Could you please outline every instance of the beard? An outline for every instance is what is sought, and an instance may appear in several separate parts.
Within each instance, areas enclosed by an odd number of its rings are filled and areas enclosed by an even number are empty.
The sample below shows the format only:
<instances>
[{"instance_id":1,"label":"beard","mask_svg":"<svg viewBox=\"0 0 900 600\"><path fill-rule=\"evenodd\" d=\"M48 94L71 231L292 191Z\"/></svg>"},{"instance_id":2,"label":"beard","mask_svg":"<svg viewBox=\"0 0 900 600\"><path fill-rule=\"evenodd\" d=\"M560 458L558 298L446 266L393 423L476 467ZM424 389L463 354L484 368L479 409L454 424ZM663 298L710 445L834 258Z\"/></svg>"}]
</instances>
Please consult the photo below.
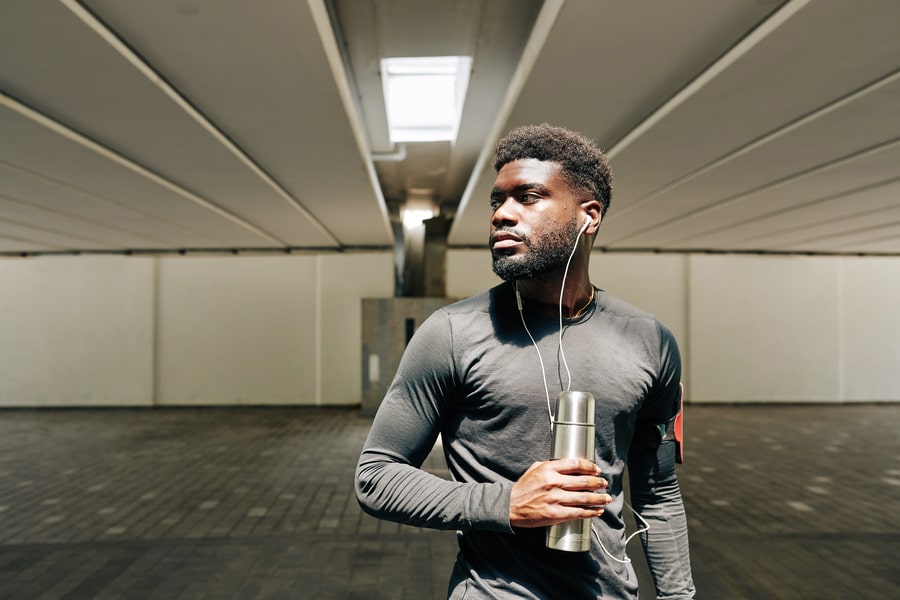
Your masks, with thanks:
<instances>
[{"instance_id":1,"label":"beard","mask_svg":"<svg viewBox=\"0 0 900 600\"><path fill-rule=\"evenodd\" d=\"M493 270L502 280L509 281L524 279L539 279L552 273L563 270L576 243L578 232L577 216L572 219L564 228L530 236L525 236L511 227L509 231L520 237L525 248L524 252L513 253L507 249L492 250Z\"/></svg>"}]
</instances>

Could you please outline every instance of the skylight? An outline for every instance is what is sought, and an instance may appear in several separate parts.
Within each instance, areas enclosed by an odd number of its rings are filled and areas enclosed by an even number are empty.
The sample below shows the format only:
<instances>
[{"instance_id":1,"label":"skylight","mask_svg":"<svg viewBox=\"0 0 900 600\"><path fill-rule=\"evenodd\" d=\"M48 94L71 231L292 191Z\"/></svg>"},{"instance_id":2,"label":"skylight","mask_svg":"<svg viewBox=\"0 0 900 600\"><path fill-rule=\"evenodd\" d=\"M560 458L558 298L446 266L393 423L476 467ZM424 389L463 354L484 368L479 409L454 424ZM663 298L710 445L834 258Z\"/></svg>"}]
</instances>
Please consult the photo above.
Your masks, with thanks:
<instances>
[{"instance_id":1,"label":"skylight","mask_svg":"<svg viewBox=\"0 0 900 600\"><path fill-rule=\"evenodd\" d=\"M455 140L467 87L471 62L471 57L407 57L403 58L386 58L381 60L381 69L389 129L392 142L413 142Z\"/></svg>"}]
</instances>

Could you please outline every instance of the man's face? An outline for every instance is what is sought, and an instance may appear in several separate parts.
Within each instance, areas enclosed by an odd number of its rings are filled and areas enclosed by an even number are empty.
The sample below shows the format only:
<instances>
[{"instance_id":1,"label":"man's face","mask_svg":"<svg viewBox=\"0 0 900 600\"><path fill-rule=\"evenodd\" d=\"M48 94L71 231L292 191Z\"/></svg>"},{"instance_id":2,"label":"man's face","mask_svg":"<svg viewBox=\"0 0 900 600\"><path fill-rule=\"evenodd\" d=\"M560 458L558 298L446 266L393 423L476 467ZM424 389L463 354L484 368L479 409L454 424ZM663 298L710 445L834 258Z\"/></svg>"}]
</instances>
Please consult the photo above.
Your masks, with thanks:
<instances>
[{"instance_id":1,"label":"man's face","mask_svg":"<svg viewBox=\"0 0 900 600\"><path fill-rule=\"evenodd\" d=\"M494 272L504 280L542 278L563 270L576 242L580 223L584 216L579 209L580 203L569 187L557 163L532 159L521 159L506 164L501 168L495 181L490 200L492 211L490 244Z\"/></svg>"}]
</instances>

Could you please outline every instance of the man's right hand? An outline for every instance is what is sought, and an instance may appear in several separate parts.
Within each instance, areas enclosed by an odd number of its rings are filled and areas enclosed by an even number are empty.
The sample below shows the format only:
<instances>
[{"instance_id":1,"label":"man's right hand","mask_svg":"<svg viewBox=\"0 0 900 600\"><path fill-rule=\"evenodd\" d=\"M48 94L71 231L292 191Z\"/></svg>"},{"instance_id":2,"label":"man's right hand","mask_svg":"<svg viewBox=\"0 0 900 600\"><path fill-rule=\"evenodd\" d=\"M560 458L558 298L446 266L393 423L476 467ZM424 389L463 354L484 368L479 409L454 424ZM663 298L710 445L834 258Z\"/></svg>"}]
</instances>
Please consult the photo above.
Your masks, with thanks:
<instances>
[{"instance_id":1,"label":"man's right hand","mask_svg":"<svg viewBox=\"0 0 900 600\"><path fill-rule=\"evenodd\" d=\"M533 463L513 486L510 498L510 525L514 527L527 528L543 527L573 520L596 517L604 512L604 507L612 501L611 496L602 492L609 485L600 475L600 467L586 459L560 459Z\"/></svg>"}]
</instances>

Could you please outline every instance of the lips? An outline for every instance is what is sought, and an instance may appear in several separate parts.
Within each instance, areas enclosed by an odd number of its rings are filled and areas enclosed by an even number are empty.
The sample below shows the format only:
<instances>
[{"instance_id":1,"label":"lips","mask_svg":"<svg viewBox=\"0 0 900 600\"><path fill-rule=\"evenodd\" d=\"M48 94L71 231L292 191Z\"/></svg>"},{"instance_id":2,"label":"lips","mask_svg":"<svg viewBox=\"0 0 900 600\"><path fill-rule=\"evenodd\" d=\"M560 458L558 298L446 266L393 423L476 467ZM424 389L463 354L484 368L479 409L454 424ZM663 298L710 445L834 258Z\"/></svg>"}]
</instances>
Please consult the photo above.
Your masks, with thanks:
<instances>
[{"instance_id":1,"label":"lips","mask_svg":"<svg viewBox=\"0 0 900 600\"><path fill-rule=\"evenodd\" d=\"M497 250L512 248L522 243L524 241L520 237L507 231L495 231L491 236L490 241L492 249Z\"/></svg>"}]
</instances>

